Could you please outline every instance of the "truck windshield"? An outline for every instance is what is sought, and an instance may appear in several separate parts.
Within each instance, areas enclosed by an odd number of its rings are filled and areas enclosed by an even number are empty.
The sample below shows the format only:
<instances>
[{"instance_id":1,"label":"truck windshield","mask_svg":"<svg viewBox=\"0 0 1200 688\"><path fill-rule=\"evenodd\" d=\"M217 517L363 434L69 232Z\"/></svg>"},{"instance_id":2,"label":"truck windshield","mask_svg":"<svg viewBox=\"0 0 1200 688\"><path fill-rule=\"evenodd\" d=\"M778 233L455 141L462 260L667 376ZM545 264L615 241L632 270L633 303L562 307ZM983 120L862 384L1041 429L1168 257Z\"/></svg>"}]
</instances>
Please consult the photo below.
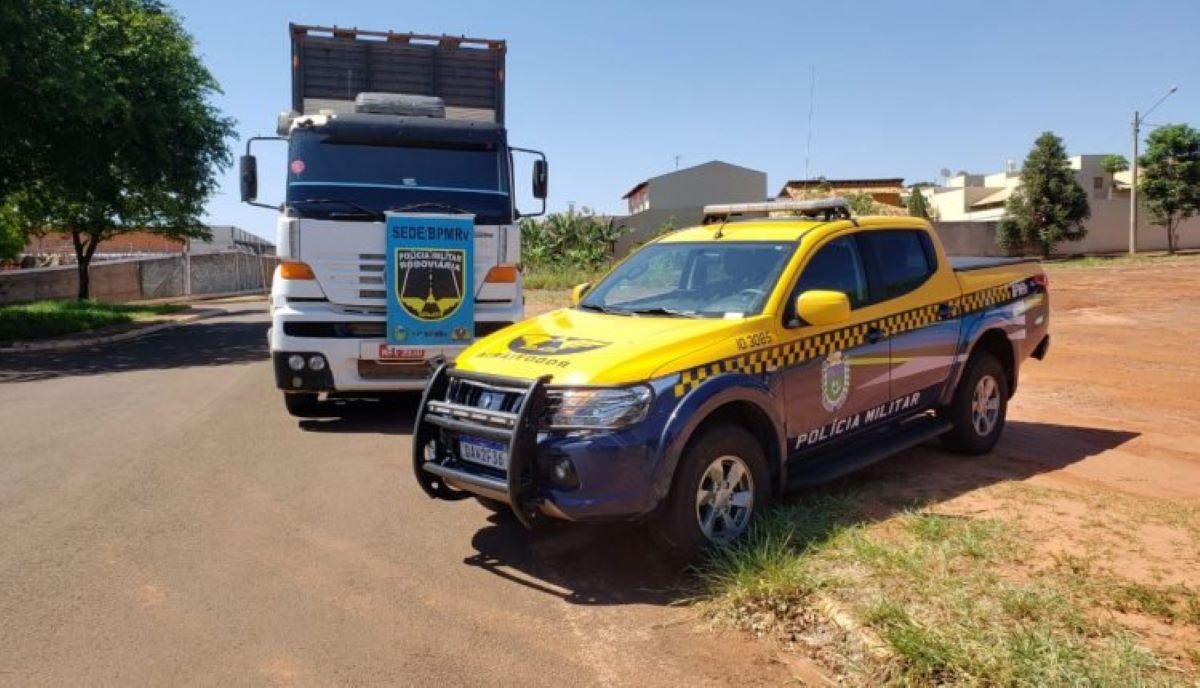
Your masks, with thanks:
<instances>
[{"instance_id":1,"label":"truck windshield","mask_svg":"<svg viewBox=\"0 0 1200 688\"><path fill-rule=\"evenodd\" d=\"M302 217L339 218L358 216L373 219L365 210L380 211L423 205L437 212L456 209L475 214L479 224L510 224L512 219L506 157L502 146L492 143L455 145L442 142L405 145L371 145L330 141L317 133L295 132L290 143L287 185L287 205ZM329 199L347 201L338 204Z\"/></svg>"},{"instance_id":2,"label":"truck windshield","mask_svg":"<svg viewBox=\"0 0 1200 688\"><path fill-rule=\"evenodd\" d=\"M619 266L591 290L579 304L580 309L632 315L656 315L682 317L726 317L730 315L754 315L762 310L781 272L797 246L790 242L731 242L673 243L647 245Z\"/></svg>"}]
</instances>

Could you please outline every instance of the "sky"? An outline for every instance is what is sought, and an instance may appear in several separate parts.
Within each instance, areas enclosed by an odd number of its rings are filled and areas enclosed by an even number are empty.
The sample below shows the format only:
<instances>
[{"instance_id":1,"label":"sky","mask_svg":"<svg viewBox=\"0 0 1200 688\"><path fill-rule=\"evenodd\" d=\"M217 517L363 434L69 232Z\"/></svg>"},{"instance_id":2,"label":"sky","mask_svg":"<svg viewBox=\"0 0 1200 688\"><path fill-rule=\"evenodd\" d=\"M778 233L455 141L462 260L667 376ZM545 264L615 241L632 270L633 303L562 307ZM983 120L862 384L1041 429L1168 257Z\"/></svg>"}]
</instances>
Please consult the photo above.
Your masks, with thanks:
<instances>
[{"instance_id":1,"label":"sky","mask_svg":"<svg viewBox=\"0 0 1200 688\"><path fill-rule=\"evenodd\" d=\"M556 2L327 0L173 0L174 7L223 90L215 103L237 122L239 155L248 136L273 134L276 114L290 106L288 22L507 40L507 121L511 145L544 150L550 160L550 211L585 205L599 212L623 213L622 195L639 181L675 169L718 159L767 172L769 195L792 179L807 176L832 178L903 177L906 183L938 180L940 169L999 172L1009 159L1021 162L1039 132L1052 130L1063 138L1070 154L1118 152L1130 157L1132 111L1148 108L1173 85L1179 89L1148 118L1150 123L1185 122L1200 127L1200 4L1197 0L940 2L819 2L560 0ZM232 224L272 239L274 213L239 203L236 170L230 168L206 211L210 224ZM259 155L260 201L280 201L285 168L281 145ZM528 195L528 159L518 166L519 209L537 209Z\"/></svg>"}]
</instances>

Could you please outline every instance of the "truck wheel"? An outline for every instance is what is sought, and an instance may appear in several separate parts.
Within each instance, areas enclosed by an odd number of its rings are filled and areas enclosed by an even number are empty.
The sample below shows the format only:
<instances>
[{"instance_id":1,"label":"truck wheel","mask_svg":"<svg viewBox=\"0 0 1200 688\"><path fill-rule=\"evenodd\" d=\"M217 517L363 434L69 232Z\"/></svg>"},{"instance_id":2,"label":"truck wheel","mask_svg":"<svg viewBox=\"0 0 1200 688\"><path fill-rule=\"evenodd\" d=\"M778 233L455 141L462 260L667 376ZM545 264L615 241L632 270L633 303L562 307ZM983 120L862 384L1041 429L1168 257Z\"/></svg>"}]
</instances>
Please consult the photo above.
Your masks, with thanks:
<instances>
[{"instance_id":1,"label":"truck wheel","mask_svg":"<svg viewBox=\"0 0 1200 688\"><path fill-rule=\"evenodd\" d=\"M651 529L655 536L676 555L686 560L694 559L704 548L727 545L745 534L753 516L764 509L771 493L769 472L762 448L751 433L738 426L722 425L711 429L690 443L677 468L672 489L662 510L651 523Z\"/></svg>"},{"instance_id":2,"label":"truck wheel","mask_svg":"<svg viewBox=\"0 0 1200 688\"><path fill-rule=\"evenodd\" d=\"M285 393L284 398L287 411L293 416L303 418L309 418L318 415L319 403L317 393Z\"/></svg>"},{"instance_id":3,"label":"truck wheel","mask_svg":"<svg viewBox=\"0 0 1200 688\"><path fill-rule=\"evenodd\" d=\"M951 405L942 411L944 415L954 426L940 438L946 448L959 453L977 455L989 452L997 442L1004 426L1009 395L1007 377L1001 364L992 354L980 353L971 357Z\"/></svg>"}]
</instances>

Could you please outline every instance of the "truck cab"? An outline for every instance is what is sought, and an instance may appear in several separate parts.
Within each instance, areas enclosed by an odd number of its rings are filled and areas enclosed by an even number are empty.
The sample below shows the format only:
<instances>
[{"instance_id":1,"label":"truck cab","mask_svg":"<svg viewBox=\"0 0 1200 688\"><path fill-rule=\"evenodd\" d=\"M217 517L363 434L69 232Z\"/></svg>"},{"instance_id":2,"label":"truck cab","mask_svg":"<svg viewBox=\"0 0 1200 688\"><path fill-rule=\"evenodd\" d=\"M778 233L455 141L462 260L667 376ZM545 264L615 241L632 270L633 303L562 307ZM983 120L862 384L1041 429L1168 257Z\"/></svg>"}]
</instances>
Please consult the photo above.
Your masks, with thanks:
<instances>
[{"instance_id":1,"label":"truck cab","mask_svg":"<svg viewBox=\"0 0 1200 688\"><path fill-rule=\"evenodd\" d=\"M419 410L414 433L414 471L420 485L434 498L452 499L473 495L492 508L507 508L528 526L546 517L570 520L647 520L666 545L684 554L739 538L754 515L785 489L822 483L932 438L969 455L988 452L999 438L1023 360L1044 356L1049 346L1047 284L1038 263L1004 259L950 260L927 221L904 217L852 217L842 199L773 203L770 217L714 216L712 224L671 233L640 248L595 285L580 285L571 305L478 341L435 375Z\"/></svg>"},{"instance_id":2,"label":"truck cab","mask_svg":"<svg viewBox=\"0 0 1200 688\"><path fill-rule=\"evenodd\" d=\"M546 159L539 152L511 147L503 120L503 42L293 26L293 109L280 115L275 139L287 146L285 195L278 207L257 200L257 161L250 148L268 137L251 139L241 163L243 201L277 210L276 245L281 262L272 284L270 346L277 386L284 392L287 409L298 417L315 413L320 395L359 395L423 389L436 365L452 359L473 340L523 319L523 285L520 264L520 237L514 187L514 152L534 154L532 195L544 202L548 185ZM402 299L425 299L424 285L392 285L387 222L394 215L468 217L471 235L470 284L453 284L454 298L471 302L474 324L451 339L423 345L406 341L388 327L389 309L398 308ZM411 88L415 93L370 90Z\"/></svg>"}]
</instances>

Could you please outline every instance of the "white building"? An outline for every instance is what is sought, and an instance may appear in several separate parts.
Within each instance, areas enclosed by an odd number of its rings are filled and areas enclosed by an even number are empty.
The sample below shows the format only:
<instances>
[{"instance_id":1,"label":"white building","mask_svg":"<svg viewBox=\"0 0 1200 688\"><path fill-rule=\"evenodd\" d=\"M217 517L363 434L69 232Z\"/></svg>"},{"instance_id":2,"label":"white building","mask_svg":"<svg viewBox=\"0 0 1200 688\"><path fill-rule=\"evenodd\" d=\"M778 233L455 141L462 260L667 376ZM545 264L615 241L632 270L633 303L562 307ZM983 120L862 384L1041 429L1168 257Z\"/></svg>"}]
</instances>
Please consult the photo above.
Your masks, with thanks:
<instances>
[{"instance_id":1,"label":"white building","mask_svg":"<svg viewBox=\"0 0 1200 688\"><path fill-rule=\"evenodd\" d=\"M1130 187L1130 171L1110 174L1101 169L1104 155L1078 155L1069 159L1077 181L1088 194L1092 217L1087 221L1088 235L1081 241L1061 244L1058 252L1073 253L1108 253L1128 250ZM1020 173L1011 166L1009 170L986 175L965 173L949 178L944 187L929 187L921 190L930 202L934 218L940 222L995 222L1003 216L1006 201L1020 183ZM1165 250L1167 246L1166 229L1152 223L1143 205L1139 211L1138 234L1138 250ZM1181 223L1177 233L1179 248L1200 248L1200 215Z\"/></svg>"}]
</instances>

